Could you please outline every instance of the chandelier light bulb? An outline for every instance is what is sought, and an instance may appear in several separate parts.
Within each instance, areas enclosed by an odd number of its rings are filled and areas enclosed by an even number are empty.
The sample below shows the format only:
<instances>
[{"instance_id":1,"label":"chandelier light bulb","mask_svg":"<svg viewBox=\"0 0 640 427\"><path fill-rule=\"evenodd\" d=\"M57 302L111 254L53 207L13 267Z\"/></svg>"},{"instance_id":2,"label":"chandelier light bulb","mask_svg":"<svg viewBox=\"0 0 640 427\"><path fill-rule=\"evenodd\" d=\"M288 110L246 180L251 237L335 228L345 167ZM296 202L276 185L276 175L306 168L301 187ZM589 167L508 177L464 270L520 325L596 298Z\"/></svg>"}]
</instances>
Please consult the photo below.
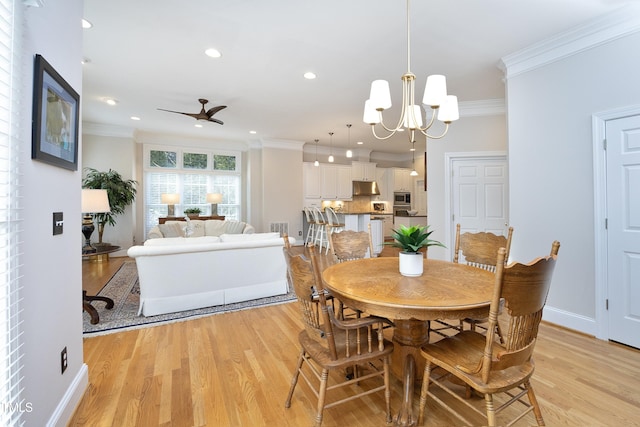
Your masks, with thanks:
<instances>
[{"instance_id":1,"label":"chandelier light bulb","mask_svg":"<svg viewBox=\"0 0 640 427\"><path fill-rule=\"evenodd\" d=\"M351 124L347 124L348 132L348 148L346 152L346 157L348 158L352 158L353 156L353 152L350 147L351 146L350 137L350 130L352 125Z\"/></svg>"}]
</instances>

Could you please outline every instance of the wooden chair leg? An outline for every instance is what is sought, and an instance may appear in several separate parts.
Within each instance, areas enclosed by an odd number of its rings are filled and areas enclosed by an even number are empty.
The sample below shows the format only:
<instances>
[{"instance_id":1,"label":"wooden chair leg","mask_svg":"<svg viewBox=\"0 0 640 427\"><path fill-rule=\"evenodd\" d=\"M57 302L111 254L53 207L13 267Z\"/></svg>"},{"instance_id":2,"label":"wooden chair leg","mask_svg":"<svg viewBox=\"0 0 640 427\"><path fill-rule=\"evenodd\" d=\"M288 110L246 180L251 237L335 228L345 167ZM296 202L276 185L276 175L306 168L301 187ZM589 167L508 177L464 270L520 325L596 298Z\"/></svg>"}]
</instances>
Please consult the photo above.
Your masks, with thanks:
<instances>
[{"instance_id":1,"label":"wooden chair leg","mask_svg":"<svg viewBox=\"0 0 640 427\"><path fill-rule=\"evenodd\" d=\"M545 426L544 420L542 416L541 410L534 392L532 386L528 380L524 385L527 390L527 394L530 402L533 408L534 415L535 415L538 426Z\"/></svg>"},{"instance_id":2,"label":"wooden chair leg","mask_svg":"<svg viewBox=\"0 0 640 427\"><path fill-rule=\"evenodd\" d=\"M487 415L487 425L491 427L495 427L496 425L496 414L493 399L493 395L489 393L485 394L485 399Z\"/></svg>"},{"instance_id":3,"label":"wooden chair leg","mask_svg":"<svg viewBox=\"0 0 640 427\"><path fill-rule=\"evenodd\" d=\"M295 371L291 381L290 389L285 403L285 408L289 408L291 406L291 402L294 391L299 377L300 370L304 361L305 351L301 350Z\"/></svg>"},{"instance_id":4,"label":"wooden chair leg","mask_svg":"<svg viewBox=\"0 0 640 427\"><path fill-rule=\"evenodd\" d=\"M325 403L328 378L329 371L327 369L323 369L322 373L321 378L320 388L318 396L317 412L315 422L315 427L321 427L323 416L324 405Z\"/></svg>"},{"instance_id":5,"label":"wooden chair leg","mask_svg":"<svg viewBox=\"0 0 640 427\"><path fill-rule=\"evenodd\" d=\"M424 413L426 405L428 391L430 380L431 363L427 360L424 371L422 382L421 392L419 404L419 410L418 425L423 425L424 419Z\"/></svg>"}]
</instances>

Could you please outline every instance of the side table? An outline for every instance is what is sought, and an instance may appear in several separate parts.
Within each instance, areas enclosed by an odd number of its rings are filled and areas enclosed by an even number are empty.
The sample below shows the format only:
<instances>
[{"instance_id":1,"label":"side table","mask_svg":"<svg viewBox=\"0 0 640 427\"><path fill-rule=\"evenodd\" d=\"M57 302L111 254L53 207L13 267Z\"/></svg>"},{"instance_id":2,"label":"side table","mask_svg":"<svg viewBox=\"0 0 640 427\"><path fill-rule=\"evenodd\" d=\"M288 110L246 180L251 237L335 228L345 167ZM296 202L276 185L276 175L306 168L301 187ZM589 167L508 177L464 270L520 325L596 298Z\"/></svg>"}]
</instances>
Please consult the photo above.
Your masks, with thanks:
<instances>
[{"instance_id":1,"label":"side table","mask_svg":"<svg viewBox=\"0 0 640 427\"><path fill-rule=\"evenodd\" d=\"M100 296L89 296L84 289L82 292L82 306L84 311L87 311L91 318L90 323L96 325L99 321L99 315L95 307L91 305L91 301L101 301L106 303L105 308L111 310L114 306L114 302L111 298ZM109 254L119 250L120 246L105 245L96 247L96 252L86 254L82 254L82 258L87 258L89 262L103 262L109 260Z\"/></svg>"}]
</instances>

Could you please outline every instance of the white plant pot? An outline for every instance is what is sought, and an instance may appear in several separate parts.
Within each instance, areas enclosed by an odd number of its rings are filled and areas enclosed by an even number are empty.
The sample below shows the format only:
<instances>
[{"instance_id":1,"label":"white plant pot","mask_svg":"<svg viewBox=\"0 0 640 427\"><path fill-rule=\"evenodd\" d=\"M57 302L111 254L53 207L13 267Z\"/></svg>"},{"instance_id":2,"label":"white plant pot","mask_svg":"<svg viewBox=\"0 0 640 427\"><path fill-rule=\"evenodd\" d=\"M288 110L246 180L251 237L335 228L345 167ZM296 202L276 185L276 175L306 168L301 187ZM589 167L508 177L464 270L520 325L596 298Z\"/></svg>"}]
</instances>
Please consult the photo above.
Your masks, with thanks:
<instances>
[{"instance_id":1,"label":"white plant pot","mask_svg":"<svg viewBox=\"0 0 640 427\"><path fill-rule=\"evenodd\" d=\"M424 254L421 252L416 253L404 252L399 252L399 271L401 275L409 277L417 277L423 275L423 266Z\"/></svg>"}]
</instances>

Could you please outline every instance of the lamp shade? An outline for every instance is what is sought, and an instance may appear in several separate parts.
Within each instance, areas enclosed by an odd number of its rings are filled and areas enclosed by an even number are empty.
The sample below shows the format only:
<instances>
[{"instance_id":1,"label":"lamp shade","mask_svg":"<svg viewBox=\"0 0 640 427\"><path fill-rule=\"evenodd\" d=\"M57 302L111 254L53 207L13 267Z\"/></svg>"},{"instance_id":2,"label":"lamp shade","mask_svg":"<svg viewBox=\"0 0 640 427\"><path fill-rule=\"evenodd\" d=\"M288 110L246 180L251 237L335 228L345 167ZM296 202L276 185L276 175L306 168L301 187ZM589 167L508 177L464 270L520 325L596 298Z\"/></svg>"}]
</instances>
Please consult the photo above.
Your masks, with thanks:
<instances>
[{"instance_id":1,"label":"lamp shade","mask_svg":"<svg viewBox=\"0 0 640 427\"><path fill-rule=\"evenodd\" d=\"M389 86L388 81L384 80L374 80L371 85L370 96L370 100L373 107L378 110L390 108L392 105Z\"/></svg>"},{"instance_id":2,"label":"lamp shade","mask_svg":"<svg viewBox=\"0 0 640 427\"><path fill-rule=\"evenodd\" d=\"M176 193L163 193L165 194L161 194L161 203L164 204L174 205L180 203L180 195Z\"/></svg>"},{"instance_id":3,"label":"lamp shade","mask_svg":"<svg viewBox=\"0 0 640 427\"><path fill-rule=\"evenodd\" d=\"M221 203L223 199L223 195L219 193L207 193L206 198L206 202L209 203Z\"/></svg>"},{"instance_id":4,"label":"lamp shade","mask_svg":"<svg viewBox=\"0 0 640 427\"><path fill-rule=\"evenodd\" d=\"M441 105L444 101L447 95L446 80L445 76L441 75L430 75L427 79L423 100L423 104L428 105L432 107L437 107Z\"/></svg>"},{"instance_id":5,"label":"lamp shade","mask_svg":"<svg viewBox=\"0 0 640 427\"><path fill-rule=\"evenodd\" d=\"M449 123L459 119L459 115L458 104L457 96L452 95L448 95L445 99L443 103L440 107L438 114L438 120L447 123Z\"/></svg>"},{"instance_id":6,"label":"lamp shade","mask_svg":"<svg viewBox=\"0 0 640 427\"><path fill-rule=\"evenodd\" d=\"M81 204L81 209L83 213L106 213L111 211L109 203L107 190L101 189L82 189Z\"/></svg>"},{"instance_id":7,"label":"lamp shade","mask_svg":"<svg viewBox=\"0 0 640 427\"><path fill-rule=\"evenodd\" d=\"M405 113L404 123L403 124L405 128L412 129L416 129L422 127L422 113L420 105L409 105L409 107Z\"/></svg>"},{"instance_id":8,"label":"lamp shade","mask_svg":"<svg viewBox=\"0 0 640 427\"><path fill-rule=\"evenodd\" d=\"M365 101L365 105L363 117L363 121L368 124L375 124L380 123L380 113L374 108L371 99Z\"/></svg>"}]
</instances>

